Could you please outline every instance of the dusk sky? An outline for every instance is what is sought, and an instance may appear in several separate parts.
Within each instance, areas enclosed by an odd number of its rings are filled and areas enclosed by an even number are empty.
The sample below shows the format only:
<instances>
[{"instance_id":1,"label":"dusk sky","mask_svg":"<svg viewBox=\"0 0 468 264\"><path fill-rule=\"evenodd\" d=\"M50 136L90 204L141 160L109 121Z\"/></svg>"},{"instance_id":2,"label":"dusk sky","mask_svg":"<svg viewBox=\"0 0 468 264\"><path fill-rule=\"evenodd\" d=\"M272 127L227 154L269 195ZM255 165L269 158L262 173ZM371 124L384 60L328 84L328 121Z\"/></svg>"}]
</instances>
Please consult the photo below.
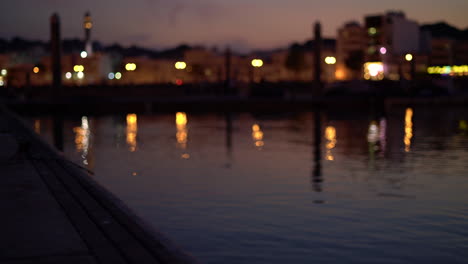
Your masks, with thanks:
<instances>
[{"instance_id":1,"label":"dusk sky","mask_svg":"<svg viewBox=\"0 0 468 264\"><path fill-rule=\"evenodd\" d=\"M7 38L18 36L30 39L49 40L49 17L54 12L60 13L62 24L62 37L67 38L83 37L82 20L84 13L90 10L94 23L92 38L107 44L116 42L126 45L134 44L150 48L165 48L183 43L222 47L228 44L239 51L245 51L251 49L266 49L285 46L293 42L301 42L311 37L312 25L317 20L322 22L325 37L335 37L337 28L351 20L362 22L364 15L382 13L388 10L403 10L409 18L422 23L445 21L462 29L468 28L468 0L395 0L391 1L381 0L327 0L322 2L309 0L138 0L126 0L100 1L92 0L71 1L65 0L3 0L0 33L0 37Z\"/></svg>"}]
</instances>

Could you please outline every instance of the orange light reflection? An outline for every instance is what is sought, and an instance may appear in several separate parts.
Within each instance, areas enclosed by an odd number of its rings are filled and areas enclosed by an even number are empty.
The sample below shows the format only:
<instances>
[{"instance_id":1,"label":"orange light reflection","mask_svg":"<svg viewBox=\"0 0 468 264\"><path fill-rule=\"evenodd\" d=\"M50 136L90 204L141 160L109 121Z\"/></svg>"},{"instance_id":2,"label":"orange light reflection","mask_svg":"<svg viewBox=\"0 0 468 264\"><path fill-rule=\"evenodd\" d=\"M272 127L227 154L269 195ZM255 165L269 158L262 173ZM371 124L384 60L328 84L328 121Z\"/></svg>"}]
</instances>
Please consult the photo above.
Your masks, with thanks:
<instances>
[{"instance_id":1,"label":"orange light reflection","mask_svg":"<svg viewBox=\"0 0 468 264\"><path fill-rule=\"evenodd\" d=\"M405 148L405 152L410 152L411 146L411 140L413 136L413 124L412 120L413 116L413 110L412 108L408 108L406 109L405 120L405 133L404 140Z\"/></svg>"},{"instance_id":2,"label":"orange light reflection","mask_svg":"<svg viewBox=\"0 0 468 264\"><path fill-rule=\"evenodd\" d=\"M130 152L135 152L137 148L137 129L138 131L137 124L137 115L135 114L128 114L126 118L127 123L126 134L126 141L129 148Z\"/></svg>"}]
</instances>

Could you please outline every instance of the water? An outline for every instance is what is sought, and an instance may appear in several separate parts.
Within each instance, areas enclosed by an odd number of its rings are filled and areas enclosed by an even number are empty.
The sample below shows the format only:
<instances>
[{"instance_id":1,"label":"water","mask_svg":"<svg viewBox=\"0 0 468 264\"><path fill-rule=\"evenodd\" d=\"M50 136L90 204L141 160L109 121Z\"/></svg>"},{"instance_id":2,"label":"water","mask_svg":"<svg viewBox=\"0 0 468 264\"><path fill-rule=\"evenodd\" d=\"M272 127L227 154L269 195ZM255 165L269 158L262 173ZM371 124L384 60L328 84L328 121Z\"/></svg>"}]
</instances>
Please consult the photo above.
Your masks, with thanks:
<instances>
[{"instance_id":1,"label":"water","mask_svg":"<svg viewBox=\"0 0 468 264\"><path fill-rule=\"evenodd\" d=\"M95 172L95 179L123 200L149 223L166 234L203 263L468 263L468 109L445 109L433 107L393 108L383 117L376 117L370 113L354 113L348 110L328 110L320 113L320 156L315 155L317 145L314 136L314 113L304 113L273 115L243 113L233 114L193 114L189 113L66 118L64 125L65 155ZM36 130L48 140L52 138L51 117L31 119Z\"/></svg>"}]
</instances>

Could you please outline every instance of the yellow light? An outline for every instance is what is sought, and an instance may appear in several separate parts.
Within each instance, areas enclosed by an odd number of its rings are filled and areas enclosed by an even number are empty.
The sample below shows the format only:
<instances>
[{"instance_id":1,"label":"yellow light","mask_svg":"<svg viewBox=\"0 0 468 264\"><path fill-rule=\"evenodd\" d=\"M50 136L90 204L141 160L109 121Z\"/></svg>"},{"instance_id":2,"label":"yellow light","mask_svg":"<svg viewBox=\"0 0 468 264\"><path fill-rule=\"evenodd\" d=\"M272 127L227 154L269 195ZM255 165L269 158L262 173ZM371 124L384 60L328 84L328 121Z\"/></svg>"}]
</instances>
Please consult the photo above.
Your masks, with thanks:
<instances>
[{"instance_id":1,"label":"yellow light","mask_svg":"<svg viewBox=\"0 0 468 264\"><path fill-rule=\"evenodd\" d=\"M175 63L175 68L179 70L182 70L186 69L187 65L185 62L179 61Z\"/></svg>"},{"instance_id":2,"label":"yellow light","mask_svg":"<svg viewBox=\"0 0 468 264\"><path fill-rule=\"evenodd\" d=\"M331 65L336 64L336 58L334 57L329 56L331 57L326 57L325 59L325 63Z\"/></svg>"},{"instance_id":3,"label":"yellow light","mask_svg":"<svg viewBox=\"0 0 468 264\"><path fill-rule=\"evenodd\" d=\"M430 74L443 74L441 75L454 74L463 75L468 74L468 65L455 65L451 66L436 66L428 67L427 69L427 73Z\"/></svg>"},{"instance_id":4,"label":"yellow light","mask_svg":"<svg viewBox=\"0 0 468 264\"><path fill-rule=\"evenodd\" d=\"M251 61L251 65L254 67L262 67L264 63L263 62L261 59L254 59Z\"/></svg>"},{"instance_id":5,"label":"yellow light","mask_svg":"<svg viewBox=\"0 0 468 264\"><path fill-rule=\"evenodd\" d=\"M39 73L40 70L39 67L38 68L37 66L33 68L33 72L36 74Z\"/></svg>"},{"instance_id":6,"label":"yellow light","mask_svg":"<svg viewBox=\"0 0 468 264\"><path fill-rule=\"evenodd\" d=\"M84 26L85 26L86 29L91 29L92 27L92 22L85 22Z\"/></svg>"},{"instance_id":7,"label":"yellow light","mask_svg":"<svg viewBox=\"0 0 468 264\"><path fill-rule=\"evenodd\" d=\"M375 27L371 27L370 29L369 27L368 33L371 35L375 35L377 33L377 29Z\"/></svg>"},{"instance_id":8,"label":"yellow light","mask_svg":"<svg viewBox=\"0 0 468 264\"><path fill-rule=\"evenodd\" d=\"M135 71L136 69L136 64L134 63L128 63L125 65L125 69L128 71Z\"/></svg>"},{"instance_id":9,"label":"yellow light","mask_svg":"<svg viewBox=\"0 0 468 264\"><path fill-rule=\"evenodd\" d=\"M185 112L177 112L176 115L176 124L179 125L186 125L188 121L187 122L187 117Z\"/></svg>"},{"instance_id":10,"label":"yellow light","mask_svg":"<svg viewBox=\"0 0 468 264\"><path fill-rule=\"evenodd\" d=\"M326 159L330 161L334 161L334 157L332 153L332 149L335 148L337 140L336 139L336 129L332 126L328 126L325 130L325 137L327 140L328 141L326 145L327 150L326 155Z\"/></svg>"},{"instance_id":11,"label":"yellow light","mask_svg":"<svg viewBox=\"0 0 468 264\"><path fill-rule=\"evenodd\" d=\"M253 126L252 124L252 138L254 141L255 146L260 148L264 146L264 142L263 139L264 135L262 131L261 130L260 126L258 124L254 124Z\"/></svg>"},{"instance_id":12,"label":"yellow light","mask_svg":"<svg viewBox=\"0 0 468 264\"><path fill-rule=\"evenodd\" d=\"M82 65L75 65L73 68L74 71L77 72L83 72L84 70L84 66Z\"/></svg>"},{"instance_id":13,"label":"yellow light","mask_svg":"<svg viewBox=\"0 0 468 264\"><path fill-rule=\"evenodd\" d=\"M176 128L177 130L176 135L177 147L181 148L182 149L186 149L188 140L188 131L187 126L186 126L188 122L186 113L182 112L177 112L176 115Z\"/></svg>"},{"instance_id":14,"label":"yellow light","mask_svg":"<svg viewBox=\"0 0 468 264\"><path fill-rule=\"evenodd\" d=\"M384 76L384 66L382 62L368 62L364 64L364 78L367 80L371 79L372 80L382 80Z\"/></svg>"},{"instance_id":15,"label":"yellow light","mask_svg":"<svg viewBox=\"0 0 468 264\"><path fill-rule=\"evenodd\" d=\"M262 141L257 141L256 143L255 141L255 146L258 147L263 147L264 146L264 142Z\"/></svg>"},{"instance_id":16,"label":"yellow light","mask_svg":"<svg viewBox=\"0 0 468 264\"><path fill-rule=\"evenodd\" d=\"M116 72L118 73L115 73L115 79L119 80L120 79L122 78L122 74L120 72Z\"/></svg>"},{"instance_id":17,"label":"yellow light","mask_svg":"<svg viewBox=\"0 0 468 264\"><path fill-rule=\"evenodd\" d=\"M406 54L405 56L405 60L408 61L412 61L413 59L413 55L411 54Z\"/></svg>"},{"instance_id":18,"label":"yellow light","mask_svg":"<svg viewBox=\"0 0 468 264\"><path fill-rule=\"evenodd\" d=\"M328 126L325 131L325 137L329 142L330 140L330 144L327 144L327 149L333 149L335 147L336 139L336 129L332 126Z\"/></svg>"},{"instance_id":19,"label":"yellow light","mask_svg":"<svg viewBox=\"0 0 468 264\"><path fill-rule=\"evenodd\" d=\"M7 70L6 69L2 69L0 73L1 73L2 76L6 76L7 74Z\"/></svg>"},{"instance_id":20,"label":"yellow light","mask_svg":"<svg viewBox=\"0 0 468 264\"><path fill-rule=\"evenodd\" d=\"M137 115L135 114L128 114L126 118L127 120L127 124L133 124L137 123Z\"/></svg>"},{"instance_id":21,"label":"yellow light","mask_svg":"<svg viewBox=\"0 0 468 264\"><path fill-rule=\"evenodd\" d=\"M137 124L137 115L133 113L132 114L128 114L126 117L127 122L126 137L126 141L130 152L135 152L137 147L137 129L138 131Z\"/></svg>"},{"instance_id":22,"label":"yellow light","mask_svg":"<svg viewBox=\"0 0 468 264\"><path fill-rule=\"evenodd\" d=\"M411 108L407 108L406 110L405 119L405 133L404 140L405 148L405 152L409 152L410 150L411 144L411 140L413 136L413 124L412 120L413 116L413 111Z\"/></svg>"},{"instance_id":23,"label":"yellow light","mask_svg":"<svg viewBox=\"0 0 468 264\"><path fill-rule=\"evenodd\" d=\"M345 77L345 72L342 70L336 70L335 74L335 78L338 80L342 80L345 79L346 75Z\"/></svg>"}]
</instances>

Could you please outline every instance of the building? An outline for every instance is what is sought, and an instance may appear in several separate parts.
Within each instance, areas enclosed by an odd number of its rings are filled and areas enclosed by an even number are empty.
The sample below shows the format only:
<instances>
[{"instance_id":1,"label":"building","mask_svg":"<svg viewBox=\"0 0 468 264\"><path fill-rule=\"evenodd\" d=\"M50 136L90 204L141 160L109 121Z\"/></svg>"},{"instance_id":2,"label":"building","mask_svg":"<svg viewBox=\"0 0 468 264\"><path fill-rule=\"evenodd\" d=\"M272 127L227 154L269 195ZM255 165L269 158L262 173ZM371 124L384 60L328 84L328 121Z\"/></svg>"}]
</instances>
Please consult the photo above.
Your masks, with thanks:
<instances>
[{"instance_id":1,"label":"building","mask_svg":"<svg viewBox=\"0 0 468 264\"><path fill-rule=\"evenodd\" d=\"M367 33L367 43L365 51L364 78L367 79L380 80L387 78L394 80L399 80L405 76L408 77L412 67L420 69L425 67L420 65L423 60L419 55L420 51L420 42L421 38L419 26L417 22L407 19L403 12L395 12L391 11L383 15L373 15L365 17L365 30ZM406 54L411 54L415 60L410 63L419 64L415 66L407 65Z\"/></svg>"},{"instance_id":2,"label":"building","mask_svg":"<svg viewBox=\"0 0 468 264\"><path fill-rule=\"evenodd\" d=\"M349 22L339 29L338 30L336 46L337 50L336 54L337 58L337 66L336 76L337 80L341 80L360 79L362 75L362 68L364 57L364 52L367 44L366 37L366 30L357 22Z\"/></svg>"}]
</instances>

